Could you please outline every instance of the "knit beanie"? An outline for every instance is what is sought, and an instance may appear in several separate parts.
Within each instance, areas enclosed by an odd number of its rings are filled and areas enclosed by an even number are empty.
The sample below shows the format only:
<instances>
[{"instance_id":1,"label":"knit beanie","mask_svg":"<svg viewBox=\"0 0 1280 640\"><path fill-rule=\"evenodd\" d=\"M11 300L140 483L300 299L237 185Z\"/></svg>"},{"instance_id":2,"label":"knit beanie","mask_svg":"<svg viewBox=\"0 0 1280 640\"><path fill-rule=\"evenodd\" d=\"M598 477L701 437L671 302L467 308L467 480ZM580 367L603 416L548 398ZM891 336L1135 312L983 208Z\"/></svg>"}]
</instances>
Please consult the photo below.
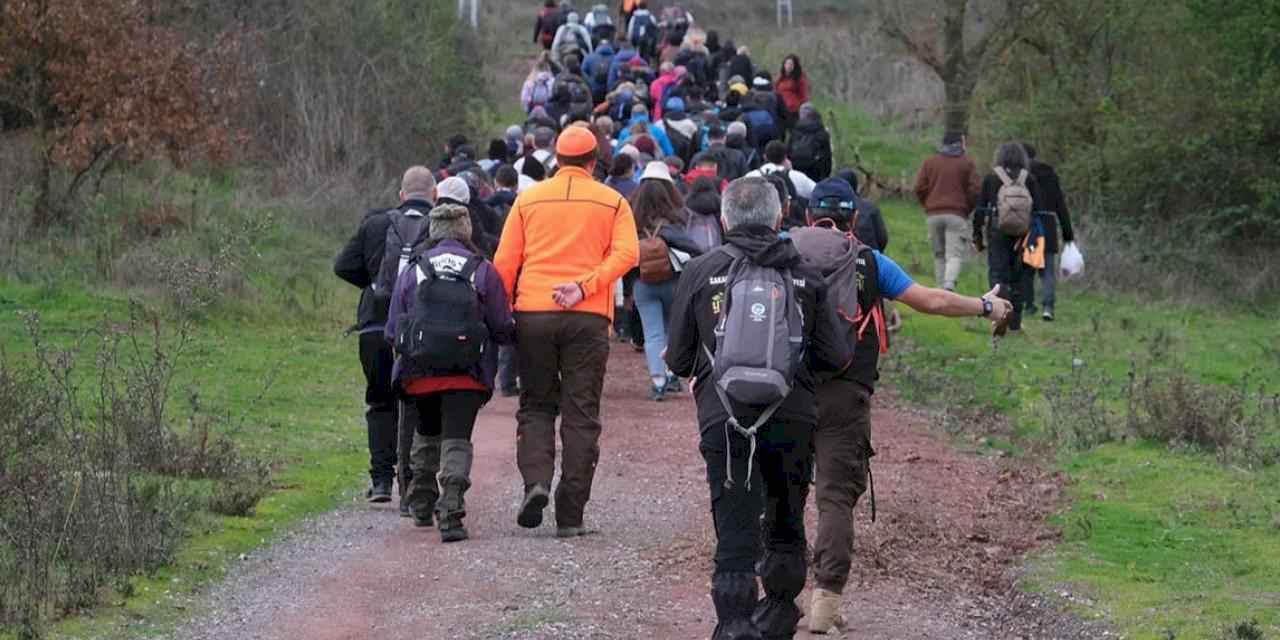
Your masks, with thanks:
<instances>
[{"instance_id":1,"label":"knit beanie","mask_svg":"<svg viewBox=\"0 0 1280 640\"><path fill-rule=\"evenodd\" d=\"M472 233L472 228L469 211L467 207L455 204L443 204L432 209L429 214L429 236L434 240L452 239L457 240L470 240Z\"/></svg>"}]
</instances>

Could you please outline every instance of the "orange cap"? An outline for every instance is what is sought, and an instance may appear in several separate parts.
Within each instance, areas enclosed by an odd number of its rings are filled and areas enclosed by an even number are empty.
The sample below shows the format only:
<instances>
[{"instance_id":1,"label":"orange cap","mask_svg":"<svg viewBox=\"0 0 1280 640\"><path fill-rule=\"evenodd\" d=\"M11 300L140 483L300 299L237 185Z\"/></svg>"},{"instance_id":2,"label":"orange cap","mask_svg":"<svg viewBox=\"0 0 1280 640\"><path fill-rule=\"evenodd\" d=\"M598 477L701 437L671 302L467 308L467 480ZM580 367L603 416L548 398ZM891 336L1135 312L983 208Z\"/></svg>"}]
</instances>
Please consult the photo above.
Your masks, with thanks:
<instances>
[{"instance_id":1,"label":"orange cap","mask_svg":"<svg viewBox=\"0 0 1280 640\"><path fill-rule=\"evenodd\" d=\"M581 126L570 126L561 133L558 139L556 147L556 153L561 156L568 157L578 157L587 155L595 152L597 148L597 141L595 136L588 128Z\"/></svg>"}]
</instances>

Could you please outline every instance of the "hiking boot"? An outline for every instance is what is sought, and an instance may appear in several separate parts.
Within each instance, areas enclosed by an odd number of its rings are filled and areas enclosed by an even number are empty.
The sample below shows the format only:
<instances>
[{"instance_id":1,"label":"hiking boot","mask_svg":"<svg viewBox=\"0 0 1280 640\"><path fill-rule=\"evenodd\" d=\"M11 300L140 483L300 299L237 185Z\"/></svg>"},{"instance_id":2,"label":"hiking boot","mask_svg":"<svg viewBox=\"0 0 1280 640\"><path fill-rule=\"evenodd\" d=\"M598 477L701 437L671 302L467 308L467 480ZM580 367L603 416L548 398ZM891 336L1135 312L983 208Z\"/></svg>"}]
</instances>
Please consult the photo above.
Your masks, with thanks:
<instances>
[{"instance_id":1,"label":"hiking boot","mask_svg":"<svg viewBox=\"0 0 1280 640\"><path fill-rule=\"evenodd\" d=\"M442 522L439 530L442 543L449 543L463 541L469 539L469 534L465 527L462 526L460 521L447 523Z\"/></svg>"},{"instance_id":2,"label":"hiking boot","mask_svg":"<svg viewBox=\"0 0 1280 640\"><path fill-rule=\"evenodd\" d=\"M679 378L673 375L669 375L666 382L665 391L669 393L682 393L684 390Z\"/></svg>"},{"instance_id":3,"label":"hiking boot","mask_svg":"<svg viewBox=\"0 0 1280 640\"><path fill-rule=\"evenodd\" d=\"M664 399L666 390L664 386L653 385L651 388L649 399L656 402L662 402Z\"/></svg>"},{"instance_id":4,"label":"hiking boot","mask_svg":"<svg viewBox=\"0 0 1280 640\"><path fill-rule=\"evenodd\" d=\"M517 520L518 526L531 529L539 527L543 520L543 511L549 502L549 491L540 485L535 484L527 490Z\"/></svg>"},{"instance_id":5,"label":"hiking boot","mask_svg":"<svg viewBox=\"0 0 1280 640\"><path fill-rule=\"evenodd\" d=\"M1013 332L1022 332L1022 312L1015 312L1011 314L1008 326L1008 331Z\"/></svg>"},{"instance_id":6,"label":"hiking boot","mask_svg":"<svg viewBox=\"0 0 1280 640\"><path fill-rule=\"evenodd\" d=\"M474 454L473 443L464 439L447 439L442 441L442 453L439 480L443 492L435 506L442 542L454 542L464 540L469 536L461 522L466 516L464 495L470 486L469 478Z\"/></svg>"},{"instance_id":7,"label":"hiking boot","mask_svg":"<svg viewBox=\"0 0 1280 640\"><path fill-rule=\"evenodd\" d=\"M845 627L845 620L839 611L841 603L841 594L818 588L813 591L812 602L808 616L808 628L811 633L820 634L825 634L834 629L839 629Z\"/></svg>"},{"instance_id":8,"label":"hiking boot","mask_svg":"<svg viewBox=\"0 0 1280 640\"><path fill-rule=\"evenodd\" d=\"M1042 317L1043 321L1049 322L1053 322L1055 319L1054 315L1054 311L1052 307L1045 307Z\"/></svg>"},{"instance_id":9,"label":"hiking boot","mask_svg":"<svg viewBox=\"0 0 1280 640\"><path fill-rule=\"evenodd\" d=\"M434 519L432 513L429 512L424 515L413 515L414 522L414 526L420 528L430 528L434 526Z\"/></svg>"},{"instance_id":10,"label":"hiking boot","mask_svg":"<svg viewBox=\"0 0 1280 640\"><path fill-rule=\"evenodd\" d=\"M367 493L369 503L386 503L391 501L392 487L392 481L389 479L374 480L371 486Z\"/></svg>"}]
</instances>

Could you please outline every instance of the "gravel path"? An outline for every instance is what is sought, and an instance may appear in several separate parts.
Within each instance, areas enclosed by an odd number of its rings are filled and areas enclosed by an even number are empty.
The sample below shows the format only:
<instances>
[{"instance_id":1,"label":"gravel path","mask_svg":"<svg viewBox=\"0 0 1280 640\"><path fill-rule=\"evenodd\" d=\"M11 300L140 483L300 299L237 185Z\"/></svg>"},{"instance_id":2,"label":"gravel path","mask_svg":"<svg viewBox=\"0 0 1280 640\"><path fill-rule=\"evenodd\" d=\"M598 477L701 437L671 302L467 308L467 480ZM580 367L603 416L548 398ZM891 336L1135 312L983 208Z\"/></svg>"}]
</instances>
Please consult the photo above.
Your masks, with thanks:
<instances>
[{"instance_id":1,"label":"gravel path","mask_svg":"<svg viewBox=\"0 0 1280 640\"><path fill-rule=\"evenodd\" d=\"M381 640L707 638L715 621L708 592L712 535L702 461L698 453L692 401L684 396L661 404L645 401L643 360L626 347L614 348L606 392L602 455L587 519L600 533L568 541L555 539L551 522L532 532L514 525L521 492L514 456L514 400L497 399L484 411L476 430L476 463L468 502L470 541L442 546L434 529L416 529L389 507L354 504L306 523L280 542L251 556L207 596L207 606L168 637L181 640L292 639L324 640L377 638ZM858 566L846 597L846 611L855 627L849 636L870 639L999 638L1101 638L1110 633L1060 614L1041 600L1012 588L1014 568L1021 555L1055 538L1041 523L1059 499L1060 481L999 459L961 455L929 433L926 416L890 408L876 411L878 523L870 524L865 506L859 510Z\"/></svg>"}]
</instances>

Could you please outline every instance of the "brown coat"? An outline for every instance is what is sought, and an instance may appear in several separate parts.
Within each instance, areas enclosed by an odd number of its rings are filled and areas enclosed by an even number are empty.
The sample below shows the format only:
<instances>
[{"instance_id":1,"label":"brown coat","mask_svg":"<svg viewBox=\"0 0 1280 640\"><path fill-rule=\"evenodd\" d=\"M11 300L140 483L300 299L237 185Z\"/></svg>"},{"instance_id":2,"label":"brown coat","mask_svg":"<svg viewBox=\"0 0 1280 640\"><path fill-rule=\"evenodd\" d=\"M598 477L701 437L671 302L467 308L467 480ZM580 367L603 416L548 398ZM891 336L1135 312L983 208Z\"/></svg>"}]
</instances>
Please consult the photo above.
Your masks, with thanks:
<instances>
[{"instance_id":1,"label":"brown coat","mask_svg":"<svg viewBox=\"0 0 1280 640\"><path fill-rule=\"evenodd\" d=\"M980 176L972 159L965 155L955 156L940 153L932 156L925 161L919 172L915 187L915 194L928 214L949 212L967 216L973 211L980 191L981 183Z\"/></svg>"}]
</instances>

